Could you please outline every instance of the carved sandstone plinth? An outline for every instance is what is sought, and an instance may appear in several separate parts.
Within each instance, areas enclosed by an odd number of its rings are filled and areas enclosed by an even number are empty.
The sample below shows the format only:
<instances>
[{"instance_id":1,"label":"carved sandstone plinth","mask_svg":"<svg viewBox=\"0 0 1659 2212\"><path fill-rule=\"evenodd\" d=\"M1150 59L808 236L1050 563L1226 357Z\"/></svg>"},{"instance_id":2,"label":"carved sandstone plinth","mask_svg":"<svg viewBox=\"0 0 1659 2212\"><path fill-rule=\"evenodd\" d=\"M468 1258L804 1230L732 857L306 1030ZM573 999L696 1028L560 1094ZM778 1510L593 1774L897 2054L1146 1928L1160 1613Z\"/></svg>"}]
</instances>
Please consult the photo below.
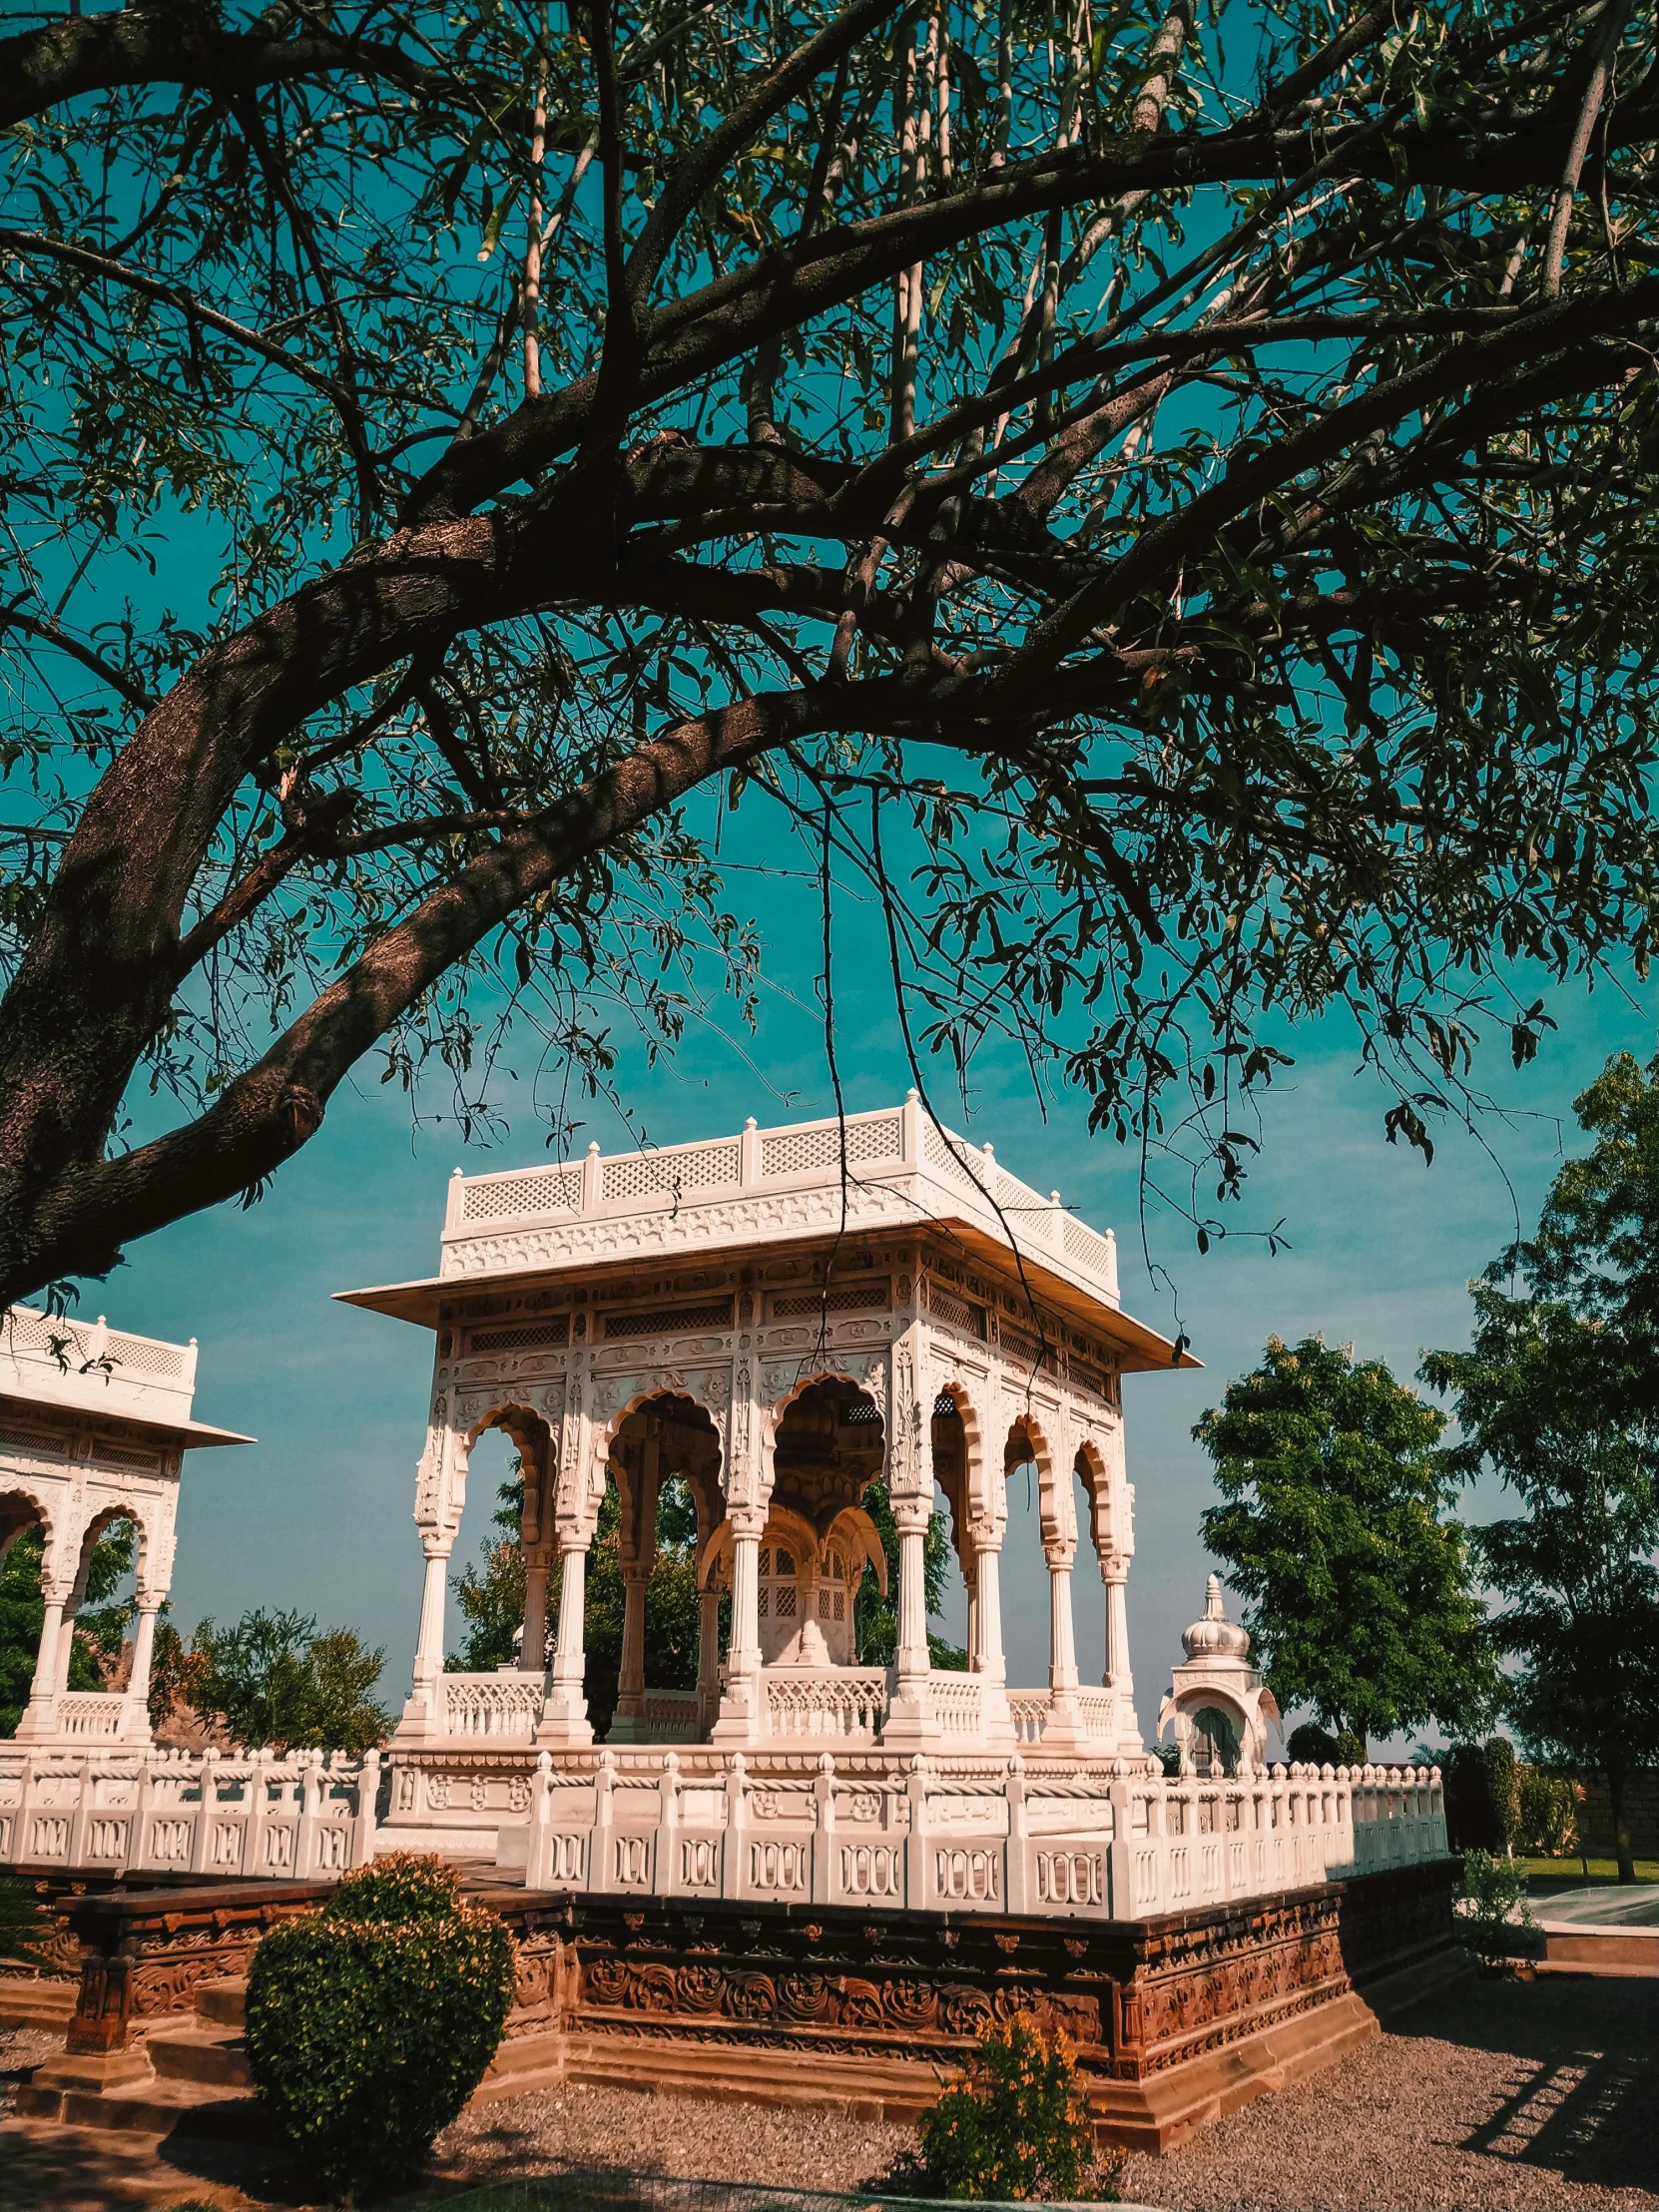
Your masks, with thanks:
<instances>
[{"instance_id":1,"label":"carved sandstone plinth","mask_svg":"<svg viewBox=\"0 0 1659 2212\"><path fill-rule=\"evenodd\" d=\"M504 1919L516 1938L516 2003L483 2099L572 2079L913 2117L969 2055L980 2023L1024 2010L1072 2037L1101 2138L1163 2149L1218 2113L1350 2051L1378 2032L1377 2007L1420 1988L1456 1962L1445 1862L1321 1884L1212 1910L1094 1924L1033 1915L801 1907L765 1902L554 1895L480 1886L471 1895ZM54 2098L74 2094L80 2124L98 2124L88 2085L103 2068L117 2103L143 2082L146 2032L190 2013L205 1985L243 1975L259 1937L279 1919L317 1907L325 1888L253 1884L83 1901L69 1915L88 1950L68 2059L43 2068L25 2095L26 2109L51 2117Z\"/></svg>"}]
</instances>

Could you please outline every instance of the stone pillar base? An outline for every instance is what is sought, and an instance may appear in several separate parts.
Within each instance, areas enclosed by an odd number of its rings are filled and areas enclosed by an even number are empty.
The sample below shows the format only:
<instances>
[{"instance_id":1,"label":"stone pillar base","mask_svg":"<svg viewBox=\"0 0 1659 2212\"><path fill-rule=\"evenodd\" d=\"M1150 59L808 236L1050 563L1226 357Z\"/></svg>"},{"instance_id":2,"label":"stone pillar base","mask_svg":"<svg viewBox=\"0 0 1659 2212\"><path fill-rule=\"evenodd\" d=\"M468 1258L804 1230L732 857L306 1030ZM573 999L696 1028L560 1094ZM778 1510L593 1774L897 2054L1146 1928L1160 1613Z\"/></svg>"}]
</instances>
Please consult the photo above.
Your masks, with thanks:
<instances>
[{"instance_id":1,"label":"stone pillar base","mask_svg":"<svg viewBox=\"0 0 1659 2212\"><path fill-rule=\"evenodd\" d=\"M555 1748L586 1748L594 1743L594 1732L587 1714L586 1701L580 1685L555 1681L550 1684L539 1723L533 1740L538 1747Z\"/></svg>"},{"instance_id":2,"label":"stone pillar base","mask_svg":"<svg viewBox=\"0 0 1659 2212\"><path fill-rule=\"evenodd\" d=\"M884 1749L910 1751L936 1748L940 1740L940 1731L933 1715L924 1678L921 1682L906 1682L891 1691L878 1742Z\"/></svg>"},{"instance_id":3,"label":"stone pillar base","mask_svg":"<svg viewBox=\"0 0 1659 2212\"><path fill-rule=\"evenodd\" d=\"M43 1743L52 1741L57 1736L57 1697L31 1698L18 1722L13 1741L20 1743Z\"/></svg>"},{"instance_id":4,"label":"stone pillar base","mask_svg":"<svg viewBox=\"0 0 1659 2212\"><path fill-rule=\"evenodd\" d=\"M729 1676L720 1698L718 1713L708 1739L711 1744L740 1747L754 1746L763 1740L764 1692L759 1676L741 1675L734 1678Z\"/></svg>"}]
</instances>

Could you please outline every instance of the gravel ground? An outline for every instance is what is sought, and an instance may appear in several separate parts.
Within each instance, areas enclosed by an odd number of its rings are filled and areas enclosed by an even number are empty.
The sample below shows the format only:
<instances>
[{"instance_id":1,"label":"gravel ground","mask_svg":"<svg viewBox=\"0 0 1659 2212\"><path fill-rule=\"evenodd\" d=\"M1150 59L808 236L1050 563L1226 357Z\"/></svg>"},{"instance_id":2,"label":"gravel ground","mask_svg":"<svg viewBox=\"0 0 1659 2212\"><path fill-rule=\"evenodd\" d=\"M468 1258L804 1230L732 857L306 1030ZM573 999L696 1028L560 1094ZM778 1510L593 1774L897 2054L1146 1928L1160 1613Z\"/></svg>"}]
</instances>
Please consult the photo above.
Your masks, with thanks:
<instances>
[{"instance_id":1,"label":"gravel ground","mask_svg":"<svg viewBox=\"0 0 1659 2212\"><path fill-rule=\"evenodd\" d=\"M1122 2178L1123 2197L1177 2212L1646 2212L1659 2205L1659 1982L1546 1976L1528 1983L1467 1980L1405 2013L1377 2046L1292 2089L1257 2100L1162 2158L1131 2157Z\"/></svg>"},{"instance_id":2,"label":"gravel ground","mask_svg":"<svg viewBox=\"0 0 1659 2212\"><path fill-rule=\"evenodd\" d=\"M520 2175L570 2168L622 2168L725 2181L776 2183L803 2189L855 2190L915 2141L913 2127L852 2120L839 2114L647 2095L602 2087L572 2087L514 2097L461 2116L438 2140L437 2154L445 2174Z\"/></svg>"},{"instance_id":3,"label":"gravel ground","mask_svg":"<svg viewBox=\"0 0 1659 2212\"><path fill-rule=\"evenodd\" d=\"M53 2030L29 2028L0 2028L0 2117L12 2110L15 2089L23 2074L64 2048L64 2034Z\"/></svg>"},{"instance_id":4,"label":"gravel ground","mask_svg":"<svg viewBox=\"0 0 1659 2212\"><path fill-rule=\"evenodd\" d=\"M1119 2180L1126 2201L1184 2212L1659 2212L1659 1983L1543 1977L1531 1983L1465 1982L1420 2004L1370 2050L1292 2089L1259 2099L1162 2158L1130 2157ZM511 2099L460 2119L438 2143L446 2176L492 2176L600 2166L853 2191L877 2177L913 2139L913 2130L823 2115L575 2087Z\"/></svg>"}]
</instances>

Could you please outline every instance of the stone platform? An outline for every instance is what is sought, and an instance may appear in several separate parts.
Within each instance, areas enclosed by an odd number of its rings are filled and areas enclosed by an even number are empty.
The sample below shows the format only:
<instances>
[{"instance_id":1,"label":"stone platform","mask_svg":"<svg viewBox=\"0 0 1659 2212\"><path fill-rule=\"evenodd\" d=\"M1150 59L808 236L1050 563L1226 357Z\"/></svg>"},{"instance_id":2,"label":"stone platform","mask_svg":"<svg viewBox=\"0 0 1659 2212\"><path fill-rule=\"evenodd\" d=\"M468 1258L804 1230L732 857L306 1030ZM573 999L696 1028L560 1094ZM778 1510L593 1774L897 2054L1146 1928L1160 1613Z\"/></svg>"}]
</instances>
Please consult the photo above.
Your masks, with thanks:
<instances>
[{"instance_id":1,"label":"stone platform","mask_svg":"<svg viewBox=\"0 0 1659 2212\"><path fill-rule=\"evenodd\" d=\"M509 1924L518 1944L517 2001L481 2102L570 2080L906 2119L926 2109L972 2051L979 2024L1024 2009L1073 2038L1100 2139L1160 2151L1239 2104L1348 2055L1379 2033L1379 2014L1456 1969L1448 1862L1332 1881L1216 1909L1113 1922L985 1913L932 1914L737 1901L531 1894L480 1878L470 1893ZM279 1920L322 1903L323 1885L233 1885L83 1899L69 1909L70 1925L87 1947L67 2056L40 2068L22 2098L25 2112L74 2124L219 2131L258 2124L241 2047L240 1984L259 1937Z\"/></svg>"}]
</instances>

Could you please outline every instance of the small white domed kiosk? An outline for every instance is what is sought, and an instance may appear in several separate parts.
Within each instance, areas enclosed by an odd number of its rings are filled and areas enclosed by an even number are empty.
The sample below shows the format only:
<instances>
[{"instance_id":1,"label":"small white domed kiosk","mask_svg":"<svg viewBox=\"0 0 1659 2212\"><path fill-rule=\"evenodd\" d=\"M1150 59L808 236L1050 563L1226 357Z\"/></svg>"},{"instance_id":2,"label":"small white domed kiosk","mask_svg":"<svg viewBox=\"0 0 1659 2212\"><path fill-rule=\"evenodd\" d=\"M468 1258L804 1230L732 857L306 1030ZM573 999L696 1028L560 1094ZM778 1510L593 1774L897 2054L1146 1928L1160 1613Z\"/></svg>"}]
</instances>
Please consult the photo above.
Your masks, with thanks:
<instances>
[{"instance_id":1,"label":"small white domed kiosk","mask_svg":"<svg viewBox=\"0 0 1659 2212\"><path fill-rule=\"evenodd\" d=\"M1160 1708L1159 1740L1172 1728L1183 1775L1231 1777L1261 1772L1265 1768L1268 1724L1279 1720L1278 1706L1249 1661L1250 1636L1244 1628L1228 1619L1221 1579L1213 1573L1208 1577L1205 1614L1182 1633L1186 1660L1172 1670L1171 1687Z\"/></svg>"}]
</instances>

